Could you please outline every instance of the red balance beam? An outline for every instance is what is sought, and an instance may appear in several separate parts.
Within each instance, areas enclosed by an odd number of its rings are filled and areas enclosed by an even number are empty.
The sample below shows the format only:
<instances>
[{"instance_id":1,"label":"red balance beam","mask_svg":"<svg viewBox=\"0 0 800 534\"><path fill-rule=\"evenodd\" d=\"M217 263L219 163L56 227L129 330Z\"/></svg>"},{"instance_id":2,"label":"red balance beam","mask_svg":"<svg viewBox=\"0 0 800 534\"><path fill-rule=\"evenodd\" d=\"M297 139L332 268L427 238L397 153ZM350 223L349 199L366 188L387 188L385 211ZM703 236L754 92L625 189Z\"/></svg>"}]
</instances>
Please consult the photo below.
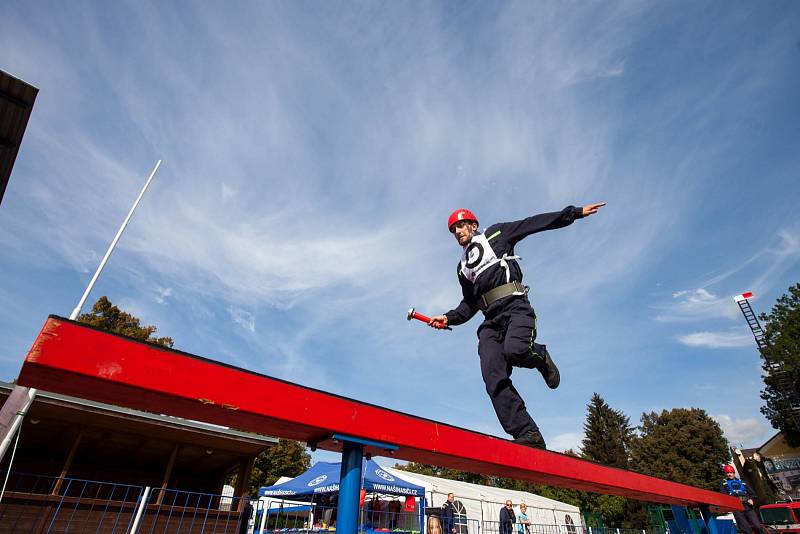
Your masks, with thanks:
<instances>
[{"instance_id":1,"label":"red balance beam","mask_svg":"<svg viewBox=\"0 0 800 534\"><path fill-rule=\"evenodd\" d=\"M473 472L627 497L653 502L691 506L709 505L720 511L742 510L739 500L723 494L600 465L562 454L524 447L502 439L402 413L240 369L204 358L107 333L52 315L47 321L27 356L19 377L21 385L142 410L209 422L247 431L313 443L323 449L338 450L340 444L331 438L336 433L399 447L392 453L368 447L364 452Z\"/></svg>"}]
</instances>

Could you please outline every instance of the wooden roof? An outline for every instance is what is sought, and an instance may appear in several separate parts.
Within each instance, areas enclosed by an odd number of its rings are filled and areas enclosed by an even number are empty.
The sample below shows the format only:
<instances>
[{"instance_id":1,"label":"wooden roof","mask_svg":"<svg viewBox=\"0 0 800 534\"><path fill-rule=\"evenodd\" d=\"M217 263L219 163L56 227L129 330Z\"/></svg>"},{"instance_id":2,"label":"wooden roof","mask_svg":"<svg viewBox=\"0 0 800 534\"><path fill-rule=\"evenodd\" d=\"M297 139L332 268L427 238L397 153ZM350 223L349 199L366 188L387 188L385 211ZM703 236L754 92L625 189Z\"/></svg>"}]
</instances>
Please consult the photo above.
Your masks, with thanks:
<instances>
[{"instance_id":1,"label":"wooden roof","mask_svg":"<svg viewBox=\"0 0 800 534\"><path fill-rule=\"evenodd\" d=\"M160 486L166 476L170 488L218 494L224 477L277 442L275 438L195 421L39 390L22 426L14 467L15 472L49 476L65 476L82 479L108 481L117 483ZM14 385L0 382L0 402L4 402ZM6 455L0 467L6 466L10 455ZM169 475L164 471L169 464Z\"/></svg>"},{"instance_id":2,"label":"wooden roof","mask_svg":"<svg viewBox=\"0 0 800 534\"><path fill-rule=\"evenodd\" d=\"M38 89L0 70L0 202L1 202L10 177L37 94Z\"/></svg>"},{"instance_id":3,"label":"wooden roof","mask_svg":"<svg viewBox=\"0 0 800 534\"><path fill-rule=\"evenodd\" d=\"M97 427L107 431L116 432L144 437L156 441L179 441L188 445L195 445L204 449L219 450L247 456L256 454L277 443L276 438L172 416L142 411L71 396L39 390L27 417L32 420L46 419L60 422L65 425ZM13 384L0 382L0 403L9 394Z\"/></svg>"}]
</instances>

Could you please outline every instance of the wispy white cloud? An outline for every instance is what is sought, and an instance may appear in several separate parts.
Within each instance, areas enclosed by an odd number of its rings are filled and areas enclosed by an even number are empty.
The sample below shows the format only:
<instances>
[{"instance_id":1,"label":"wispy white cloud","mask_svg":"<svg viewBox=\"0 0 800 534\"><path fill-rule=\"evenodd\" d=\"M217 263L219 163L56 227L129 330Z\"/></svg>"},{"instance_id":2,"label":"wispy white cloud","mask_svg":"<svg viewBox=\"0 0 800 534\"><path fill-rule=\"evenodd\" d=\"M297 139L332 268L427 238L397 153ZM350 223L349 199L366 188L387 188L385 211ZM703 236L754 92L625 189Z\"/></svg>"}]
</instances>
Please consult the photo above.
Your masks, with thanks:
<instances>
[{"instance_id":1,"label":"wispy white cloud","mask_svg":"<svg viewBox=\"0 0 800 534\"><path fill-rule=\"evenodd\" d=\"M800 227L794 225L779 228L763 247L750 256L741 260L726 270L702 282L702 287L709 287L721 283L743 271L756 269L757 274L754 279L747 284L747 288L762 291L772 287L770 280L783 272L795 262L800 259Z\"/></svg>"},{"instance_id":2,"label":"wispy white cloud","mask_svg":"<svg viewBox=\"0 0 800 534\"><path fill-rule=\"evenodd\" d=\"M795 225L778 229L772 238L756 252L733 267L703 282L701 286L695 289L675 291L671 296L674 301L654 307L660 312L655 319L664 322L693 322L711 319L721 319L738 320L741 313L732 296L751 289L758 294L774 289L775 281L789 269L800 261L800 230ZM732 288L724 295L713 294L710 287L723 285ZM735 276L741 285L733 286L728 280ZM749 276L749 281L745 280L745 271Z\"/></svg>"},{"instance_id":3,"label":"wispy white cloud","mask_svg":"<svg viewBox=\"0 0 800 534\"><path fill-rule=\"evenodd\" d=\"M720 123L770 99L752 97L758 87L774 89L786 67L762 59L787 56L779 46L794 27L764 33L759 45L737 50L735 63L706 53L701 76L676 72L672 64L690 65L696 49L654 42L654 27L682 22L685 13L641 3L590 6L473 3L454 10L438 4L322 8L325 16L309 17L304 4L246 3L235 11L199 4L170 8L157 3L123 2L103 11L58 2L0 9L0 54L6 67L42 88L3 210L0 246L13 260L45 277L58 265L63 287L76 286L92 271L154 162L162 156L165 162L104 275L149 324L157 321L176 342L245 367L346 394L405 405L436 418L446 410L453 423L499 432L487 398L462 392L482 391L472 324L454 333L433 333L402 321L409 305L430 313L447 310L461 299L454 266L460 252L441 221L458 205L476 209L485 224L597 200L610 202L600 214L566 229L532 236L516 247L542 316L542 336L576 365L601 360L639 308L628 300L609 314L610 294L642 294L642 278L674 279L675 250L695 238L714 242L694 218L698 206L721 213L709 227L726 224L731 202L704 189L732 190L718 169L745 142ZM729 294L768 285L795 264L797 240L790 213L772 201L757 208L777 215L759 227L775 224L787 230L745 267L713 266L723 274L689 283L657 313L665 322L739 317ZM576 336L553 336L554 328L587 331L577 312L597 327L592 350L576 351ZM718 20L715 43L740 43L735 13ZM574 421L546 427L566 449L578 442ZM398 384L425 383L424 401L412 398L384 378L388 368ZM565 405L585 402L567 379L557 394ZM769 131L777 114L755 109ZM38 301L16 292L8 297L15 302ZM783 196L789 198L793 182L785 179ZM742 277L755 284L736 288ZM793 147L791 135L779 141Z\"/></svg>"},{"instance_id":4,"label":"wispy white cloud","mask_svg":"<svg viewBox=\"0 0 800 534\"><path fill-rule=\"evenodd\" d=\"M441 102L441 87L418 78L403 80L386 95L396 108L385 118L395 127L375 129L370 121L354 114L345 119L363 135L359 149L342 153L367 173L382 172L378 185L392 199L380 222L364 226L358 218L364 204L355 207L356 220L334 210L337 206L321 196L304 194L324 183L323 162L316 159L315 132L306 131L312 119L292 101L297 85L252 68L251 62L226 59L225 70L232 79L250 77L258 91L242 90L234 101L224 97L225 86L196 85L192 64L177 61L168 31L156 31L171 18L144 8L130 21L149 33L142 50L123 65L103 43L102 26L90 15L81 20L101 75L140 132L166 155L165 166L121 245L133 251L170 286L217 294L240 304L257 300L285 308L295 306L302 292L330 287L373 287L384 275L373 267L389 259L393 270L404 274L395 287L400 293L413 278L436 279L442 262L419 262L421 241L412 255L398 246L406 235L429 236L430 216L409 217L409 209L445 214L451 207L448 180L431 180L449 158L465 162L452 168L480 184L484 177L498 177L512 173L543 177L528 183L503 178L494 185L524 193L539 189L547 193L538 210L560 209L564 203L594 200L574 197L574 191L608 181L609 141L613 121L597 121L588 132L581 111L570 108L581 103L549 87L548 78L563 84L619 72L631 34L605 35L589 50L577 55L566 37L545 41L547 64L533 67L545 78L533 88L538 101L556 103L557 114L542 113L533 124L520 124L508 101L532 96L502 83L481 96L486 104L478 108L468 105L476 96L467 83L448 82L449 103ZM49 166L65 175L108 177L104 187L63 180L61 186L84 192L85 212L57 203L65 192L41 189L36 199L46 220L68 219L77 222L52 244L56 253L85 272L91 268L105 239L104 228L92 222L100 212L106 221L115 221L141 179L125 160L75 126L41 140L42 152L50 155ZM608 211L606 223L597 219L543 247L541 257L577 254L577 243L584 246L583 254L602 254L607 259L589 270L574 268L561 285L548 284L546 291L583 294L631 267L668 220L651 218L649 225L636 227L624 240L610 239L623 216ZM315 66L318 85L339 105L347 98L340 73L295 36L281 31L269 38L287 54ZM170 109L161 115L148 112L152 102L146 90L131 83L133 73L148 50L156 60L145 65L156 81L153 90L176 96ZM430 34L436 45L424 71L450 73L456 80L470 76L453 63L447 45L437 41L436 31ZM205 13L198 13L213 30L209 36L243 52L253 46ZM374 179L352 174L337 177L337 189L370 198ZM511 11L498 22L497 31L524 47L529 32L520 32ZM559 276L562 266L534 258L527 263L545 279ZM530 210L508 213L505 206L484 206L487 219L529 216ZM499 49L500 60L511 68L517 59L514 49ZM632 190L621 182L605 189L622 204L631 202L613 193ZM395 62L375 65L389 78L397 78ZM634 15L611 10L602 16L611 23ZM60 139L81 139L77 159L73 146L59 148ZM247 176L260 164L259 152L270 159L258 176ZM580 17L571 22L576 32L584 30ZM555 11L536 21L544 28ZM464 124L482 124L481 130L464 129ZM565 257L563 264L577 266L575 258ZM326 226L321 236L313 226ZM326 173L338 175L335 164Z\"/></svg>"},{"instance_id":5,"label":"wispy white cloud","mask_svg":"<svg viewBox=\"0 0 800 534\"><path fill-rule=\"evenodd\" d=\"M714 349L742 347L755 344L752 334L745 332L740 328L736 328L727 331L719 332L701 331L679 336L678 340L680 343L690 347L698 347Z\"/></svg>"},{"instance_id":6,"label":"wispy white cloud","mask_svg":"<svg viewBox=\"0 0 800 534\"><path fill-rule=\"evenodd\" d=\"M800 261L800 226L793 226L779 229L776 236L764 251L759 254L764 256L766 268L752 281L751 286L755 291L764 291L774 287L774 280Z\"/></svg>"},{"instance_id":7,"label":"wispy white cloud","mask_svg":"<svg viewBox=\"0 0 800 534\"><path fill-rule=\"evenodd\" d=\"M173 292L172 288L168 287L164 288L164 287L157 286L153 289L155 289L155 301L160 304L165 304L168 298L172 296Z\"/></svg>"},{"instance_id":8,"label":"wispy white cloud","mask_svg":"<svg viewBox=\"0 0 800 534\"><path fill-rule=\"evenodd\" d=\"M734 301L729 296L719 297L703 287L694 289L677 291L672 295L673 303L659 307L661 313L655 318L659 321L668 322L691 322L713 318L723 318L734 319L739 311Z\"/></svg>"},{"instance_id":9,"label":"wispy white cloud","mask_svg":"<svg viewBox=\"0 0 800 534\"><path fill-rule=\"evenodd\" d=\"M255 316L250 312L238 308L230 307L228 310L232 321L251 333L255 333L256 330L255 325Z\"/></svg>"},{"instance_id":10,"label":"wispy white cloud","mask_svg":"<svg viewBox=\"0 0 800 534\"><path fill-rule=\"evenodd\" d=\"M389 258L399 278L398 293L414 278L437 280L443 261L418 262L432 238L416 239L414 254L397 247L405 235L422 236L454 206L449 181L438 177L457 174L476 185L461 200L480 206L488 221L515 218L599 198L575 196L575 191L597 190L618 206L547 243L525 265L548 279L561 278L561 284L547 284L543 291L558 294L583 294L631 269L668 224L668 216L649 215L648 224L627 227L621 240L617 231L632 214L618 209L635 203L637 177L609 176L615 119L611 113L584 119L593 106L561 89L582 81L622 74L627 50L636 33L598 31L591 47L577 45L570 35L585 35L587 16L555 9L538 10L532 21L542 32L523 30L517 22L522 3L505 10L488 32L503 36L495 58L498 68L537 80L523 87L496 76L482 89L468 82L474 75L458 61L458 47L470 48L470 41L447 43L434 9L426 17L428 55L411 65L376 56L373 64L362 67L388 82L383 99L362 99L363 114L352 108L353 97L341 65L291 31L268 32L257 45L246 34L231 31L219 18L201 9L194 13L208 30L207 60L221 62L220 84L196 84L197 64L179 60L184 46L175 46L172 15L145 5L135 11L129 22L146 34L126 63L119 62L114 48L105 46L104 25L90 12L78 23L100 76L134 128L165 156L165 166L122 245L134 251L171 286L187 286L194 278L196 292L216 292L240 304L258 299L284 308L295 305L300 292L328 287L371 287L381 277L373 267ZM104 234L93 220L99 212L110 222L132 195L130 185L142 181L128 160L67 122L64 130L43 140L41 152L52 155L48 166L70 176L108 177L105 187L72 182L68 186L85 194L86 212L56 203L64 195L47 187L53 201L36 198L46 220L70 219L76 228L94 228L93 234L68 230L52 247L71 264L88 270L96 255L81 252L101 248ZM298 103L297 89L312 83L331 109L350 109L340 129L354 132L348 144L330 140L338 155L318 147L317 117L309 114L310 98ZM640 15L639 6L593 11L606 25L617 26ZM501 196L485 194L498 189L541 199L531 208L510 211ZM281 48L282 54L254 68L250 56L257 46ZM360 218L372 201L384 205L380 222L363 225ZM295 69L282 78L273 75L285 58L307 66L313 77ZM306 193L327 183L334 176L338 195L332 199ZM79 157L68 158L74 147L57 150L59 139L81 139ZM151 112L154 94L167 95L171 105L160 113ZM225 78L251 80L237 87L237 99L228 99ZM579 253L605 258L590 269L580 268ZM377 109L385 113L378 129L370 117ZM555 18L561 21L559 34L545 31ZM393 54L376 32L373 45ZM519 108L508 102L519 102L531 120L520 121ZM311 227L324 222L328 228L320 238ZM67 60L52 46L53 62ZM142 73L152 88L135 83ZM445 247L428 260L447 257ZM332 49L349 45L334 38ZM542 258L564 257L558 265ZM540 50L535 56L518 52ZM339 210L347 202L349 215Z\"/></svg>"},{"instance_id":11,"label":"wispy white cloud","mask_svg":"<svg viewBox=\"0 0 800 534\"><path fill-rule=\"evenodd\" d=\"M236 188L229 185L223 182L221 185L221 196L223 201L227 201L229 200L238 194L238 190Z\"/></svg>"},{"instance_id":12,"label":"wispy white cloud","mask_svg":"<svg viewBox=\"0 0 800 534\"><path fill-rule=\"evenodd\" d=\"M548 449L561 452L571 449L576 452L580 451L583 438L583 434L571 432L559 434L548 440Z\"/></svg>"},{"instance_id":13,"label":"wispy white cloud","mask_svg":"<svg viewBox=\"0 0 800 534\"><path fill-rule=\"evenodd\" d=\"M766 439L770 431L767 425L757 418L735 418L725 414L719 414L711 417L719 423L725 436L731 445L749 447L753 447L760 446Z\"/></svg>"}]
</instances>

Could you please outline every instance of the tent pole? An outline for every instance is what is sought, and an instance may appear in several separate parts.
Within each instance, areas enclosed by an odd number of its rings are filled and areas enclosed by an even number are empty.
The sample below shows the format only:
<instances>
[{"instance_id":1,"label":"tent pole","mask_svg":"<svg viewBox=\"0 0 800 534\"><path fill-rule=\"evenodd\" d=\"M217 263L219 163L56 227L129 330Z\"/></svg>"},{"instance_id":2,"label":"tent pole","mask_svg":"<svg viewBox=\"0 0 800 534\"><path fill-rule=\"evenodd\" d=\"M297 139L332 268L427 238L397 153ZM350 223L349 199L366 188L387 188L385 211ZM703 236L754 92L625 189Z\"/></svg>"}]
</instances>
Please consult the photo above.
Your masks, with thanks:
<instances>
[{"instance_id":1,"label":"tent pole","mask_svg":"<svg viewBox=\"0 0 800 534\"><path fill-rule=\"evenodd\" d=\"M426 502L424 490L419 500L420 532L426 534L426 527L425 514Z\"/></svg>"}]
</instances>

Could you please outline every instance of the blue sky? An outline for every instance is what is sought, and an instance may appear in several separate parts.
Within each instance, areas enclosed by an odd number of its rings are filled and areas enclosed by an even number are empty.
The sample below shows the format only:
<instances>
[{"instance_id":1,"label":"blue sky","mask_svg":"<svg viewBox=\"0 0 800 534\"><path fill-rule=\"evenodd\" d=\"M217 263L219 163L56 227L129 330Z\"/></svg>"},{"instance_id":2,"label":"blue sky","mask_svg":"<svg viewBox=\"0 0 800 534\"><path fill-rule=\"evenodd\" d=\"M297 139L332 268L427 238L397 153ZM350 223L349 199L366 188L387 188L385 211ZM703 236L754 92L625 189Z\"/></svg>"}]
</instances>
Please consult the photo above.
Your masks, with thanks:
<instances>
[{"instance_id":1,"label":"blue sky","mask_svg":"<svg viewBox=\"0 0 800 534\"><path fill-rule=\"evenodd\" d=\"M11 2L0 5L0 68L41 89L0 212L0 338L0 379L11 380L48 313L68 316L157 158L165 161L89 301L104 295L176 340L174 347L292 381L403 411L502 436L479 374L475 332L480 319L446 333L404 320L410 305L430 314L443 313L461 300L454 268L461 251L445 227L449 212L464 205L477 213L483 225L596 201L609 202L600 214L565 229L531 236L517 246L539 318L539 335L561 367L562 386L550 392L535 371L516 370L513 378L553 450L577 446L588 400L595 391L637 423L643 411L699 406L719 420L732 443L756 447L774 432L759 412L760 368L754 342L731 296L752 289L755 309L765 311L800 275L800 98L800 3L674 2L565 3L561 2L239 2L234 5L193 2Z\"/></svg>"}]
</instances>

